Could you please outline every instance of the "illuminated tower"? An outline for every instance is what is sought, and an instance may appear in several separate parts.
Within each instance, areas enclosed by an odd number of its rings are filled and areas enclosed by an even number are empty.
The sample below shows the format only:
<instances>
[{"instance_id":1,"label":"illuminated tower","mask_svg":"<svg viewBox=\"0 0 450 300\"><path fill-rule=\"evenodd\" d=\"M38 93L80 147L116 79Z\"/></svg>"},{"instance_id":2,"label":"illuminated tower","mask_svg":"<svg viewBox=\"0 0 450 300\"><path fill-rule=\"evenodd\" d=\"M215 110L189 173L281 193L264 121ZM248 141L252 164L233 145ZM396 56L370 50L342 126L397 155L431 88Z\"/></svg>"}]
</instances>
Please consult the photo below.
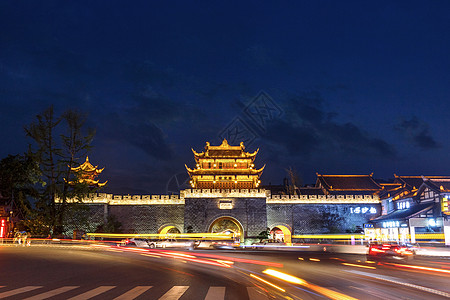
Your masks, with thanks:
<instances>
[{"instance_id":1,"label":"illuminated tower","mask_svg":"<svg viewBox=\"0 0 450 300\"><path fill-rule=\"evenodd\" d=\"M99 180L96 180L97 176L101 174L104 169L105 168L99 169L98 170L98 166L94 166L89 162L89 158L87 157L86 156L86 160L84 163L77 167L72 167L71 170L77 176L77 180L75 181L69 181L69 184L73 185L77 183L87 184L88 185L94 187L102 187L106 185L107 181L103 183L100 183Z\"/></svg>"},{"instance_id":2,"label":"illuminated tower","mask_svg":"<svg viewBox=\"0 0 450 300\"><path fill-rule=\"evenodd\" d=\"M196 167L192 170L186 166L188 172L191 179L190 182L192 188L201 189L252 189L257 188L260 184L260 177L265 166L260 169L255 169L254 162L255 157L259 149L252 153L245 152L245 148L242 141L239 146L230 146L225 138L220 146L211 146L209 142L206 142L205 150L199 154L192 149L196 163Z\"/></svg>"}]
</instances>

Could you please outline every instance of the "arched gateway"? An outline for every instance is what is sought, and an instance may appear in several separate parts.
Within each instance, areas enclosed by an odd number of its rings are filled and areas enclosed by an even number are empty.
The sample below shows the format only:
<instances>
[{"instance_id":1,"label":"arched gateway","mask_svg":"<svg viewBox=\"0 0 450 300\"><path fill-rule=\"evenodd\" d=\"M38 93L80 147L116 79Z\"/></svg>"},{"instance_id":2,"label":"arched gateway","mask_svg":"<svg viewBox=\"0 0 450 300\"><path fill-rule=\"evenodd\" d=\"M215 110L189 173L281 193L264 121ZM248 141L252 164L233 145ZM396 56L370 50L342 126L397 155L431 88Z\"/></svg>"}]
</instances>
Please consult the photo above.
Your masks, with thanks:
<instances>
[{"instance_id":1,"label":"arched gateway","mask_svg":"<svg viewBox=\"0 0 450 300\"><path fill-rule=\"evenodd\" d=\"M279 224L277 225L273 225L268 228L272 229L270 231L271 238L278 241L286 243L287 245L291 245L292 243L292 231L290 227L286 225L283 225Z\"/></svg>"},{"instance_id":2,"label":"arched gateway","mask_svg":"<svg viewBox=\"0 0 450 300\"><path fill-rule=\"evenodd\" d=\"M235 238L240 240L242 243L244 239L244 230L242 224L236 219L232 217L227 216L223 216L216 219L211 223L208 229L209 234L210 233L220 233L224 232L228 233L232 233Z\"/></svg>"}]
</instances>

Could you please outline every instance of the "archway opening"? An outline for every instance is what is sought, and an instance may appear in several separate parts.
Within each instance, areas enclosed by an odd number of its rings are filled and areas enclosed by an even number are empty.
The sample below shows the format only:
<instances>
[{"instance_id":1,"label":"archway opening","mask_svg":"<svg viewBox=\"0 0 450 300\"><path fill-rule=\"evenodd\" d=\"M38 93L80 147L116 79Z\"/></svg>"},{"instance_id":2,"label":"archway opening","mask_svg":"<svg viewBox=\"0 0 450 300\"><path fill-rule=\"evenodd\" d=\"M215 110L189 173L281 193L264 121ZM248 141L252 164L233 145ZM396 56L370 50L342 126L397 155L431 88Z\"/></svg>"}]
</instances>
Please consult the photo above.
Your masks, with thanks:
<instances>
[{"instance_id":1,"label":"archway opening","mask_svg":"<svg viewBox=\"0 0 450 300\"><path fill-rule=\"evenodd\" d=\"M231 217L221 217L213 221L209 227L208 232L213 233L225 233L232 234L232 235L236 241L237 240L241 242L241 244L244 240L244 231L242 226L239 221Z\"/></svg>"},{"instance_id":2,"label":"archway opening","mask_svg":"<svg viewBox=\"0 0 450 300\"><path fill-rule=\"evenodd\" d=\"M285 226L281 225L276 225L278 226L274 227L273 228L270 232L270 238L277 241L286 243L286 245L291 245L292 243L292 235L290 230Z\"/></svg>"},{"instance_id":3,"label":"archway opening","mask_svg":"<svg viewBox=\"0 0 450 300\"><path fill-rule=\"evenodd\" d=\"M172 225L168 225L163 227L159 230L159 234L167 234L176 233L180 233L180 231L176 227Z\"/></svg>"}]
</instances>

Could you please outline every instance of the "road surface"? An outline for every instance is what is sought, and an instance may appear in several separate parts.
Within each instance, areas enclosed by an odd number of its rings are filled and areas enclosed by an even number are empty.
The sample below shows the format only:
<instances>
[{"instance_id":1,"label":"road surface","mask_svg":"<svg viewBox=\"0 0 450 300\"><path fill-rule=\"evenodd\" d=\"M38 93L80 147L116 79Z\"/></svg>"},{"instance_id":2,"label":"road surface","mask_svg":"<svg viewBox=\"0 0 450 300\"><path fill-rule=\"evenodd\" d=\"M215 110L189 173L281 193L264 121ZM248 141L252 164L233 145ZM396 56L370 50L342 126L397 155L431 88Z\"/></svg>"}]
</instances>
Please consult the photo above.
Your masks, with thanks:
<instances>
[{"instance_id":1,"label":"road surface","mask_svg":"<svg viewBox=\"0 0 450 300\"><path fill-rule=\"evenodd\" d=\"M407 262L400 261L366 262L364 255L353 255L305 252L194 250L165 249L161 250L100 246L42 246L25 247L0 246L0 299L161 299L165 300L188 299L222 300L226 299L366 299L450 299L450 261L443 259L424 259Z\"/></svg>"}]
</instances>

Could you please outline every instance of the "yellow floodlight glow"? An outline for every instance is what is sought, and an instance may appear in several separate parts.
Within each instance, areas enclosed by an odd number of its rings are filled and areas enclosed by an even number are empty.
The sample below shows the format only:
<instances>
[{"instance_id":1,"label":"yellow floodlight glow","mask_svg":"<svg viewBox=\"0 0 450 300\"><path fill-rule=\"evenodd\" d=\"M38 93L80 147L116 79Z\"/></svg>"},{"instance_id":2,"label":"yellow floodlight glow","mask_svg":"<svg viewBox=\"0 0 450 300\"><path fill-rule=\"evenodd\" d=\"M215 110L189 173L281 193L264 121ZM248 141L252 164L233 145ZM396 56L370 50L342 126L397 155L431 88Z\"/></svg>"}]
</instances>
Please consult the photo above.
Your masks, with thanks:
<instances>
[{"instance_id":1,"label":"yellow floodlight glow","mask_svg":"<svg viewBox=\"0 0 450 300\"><path fill-rule=\"evenodd\" d=\"M319 259L313 258L309 258L310 261L314 261L318 262L321 260Z\"/></svg>"},{"instance_id":2,"label":"yellow floodlight glow","mask_svg":"<svg viewBox=\"0 0 450 300\"><path fill-rule=\"evenodd\" d=\"M234 235L231 233L174 233L152 234L125 234L103 233L85 233L88 237L119 238L152 238L167 239L165 238L186 239L192 238L201 239L231 239Z\"/></svg>"},{"instance_id":3,"label":"yellow floodlight glow","mask_svg":"<svg viewBox=\"0 0 450 300\"><path fill-rule=\"evenodd\" d=\"M306 281L303 280L297 277L281 272L271 269L267 269L263 271L263 273L274 277L291 283L299 284L303 285L307 284Z\"/></svg>"},{"instance_id":4,"label":"yellow floodlight glow","mask_svg":"<svg viewBox=\"0 0 450 300\"><path fill-rule=\"evenodd\" d=\"M283 292L285 292L285 290L283 288L279 287L276 285L272 283L261 278L260 277L253 274L250 274L250 277L254 278L262 282L266 283L266 284L275 288Z\"/></svg>"},{"instance_id":5,"label":"yellow floodlight glow","mask_svg":"<svg viewBox=\"0 0 450 300\"><path fill-rule=\"evenodd\" d=\"M348 240L352 239L352 237L355 239L364 239L366 235L362 234L306 234L304 235L293 235L292 238L309 239L328 239L332 240L341 239L348 239Z\"/></svg>"},{"instance_id":6,"label":"yellow floodlight glow","mask_svg":"<svg viewBox=\"0 0 450 300\"><path fill-rule=\"evenodd\" d=\"M362 265L347 263L342 263L342 265L357 267L371 269L376 269L376 267Z\"/></svg>"}]
</instances>

